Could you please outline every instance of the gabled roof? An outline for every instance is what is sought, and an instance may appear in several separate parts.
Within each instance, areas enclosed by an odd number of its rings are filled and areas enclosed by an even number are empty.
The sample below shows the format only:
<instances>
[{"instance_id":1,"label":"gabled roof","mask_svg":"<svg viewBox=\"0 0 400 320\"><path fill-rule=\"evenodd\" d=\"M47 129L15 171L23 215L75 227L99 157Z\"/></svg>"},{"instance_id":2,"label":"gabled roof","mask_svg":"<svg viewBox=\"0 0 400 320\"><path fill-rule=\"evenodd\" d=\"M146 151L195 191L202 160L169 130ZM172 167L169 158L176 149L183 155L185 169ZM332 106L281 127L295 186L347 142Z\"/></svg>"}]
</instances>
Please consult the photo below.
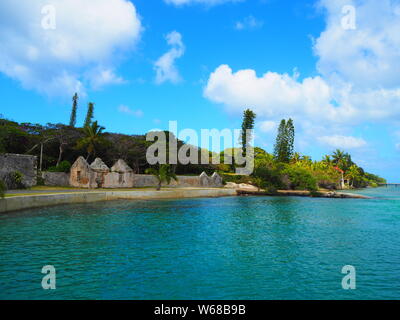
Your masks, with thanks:
<instances>
[{"instance_id":1,"label":"gabled roof","mask_svg":"<svg viewBox=\"0 0 400 320\"><path fill-rule=\"evenodd\" d=\"M89 169L89 165L85 159L81 156L77 158L77 159L72 166L72 168L85 168Z\"/></svg>"},{"instance_id":2,"label":"gabled roof","mask_svg":"<svg viewBox=\"0 0 400 320\"><path fill-rule=\"evenodd\" d=\"M127 172L133 172L132 168L129 167L124 160L120 159L114 164L114 165L111 169L112 172L126 173Z\"/></svg>"},{"instance_id":3,"label":"gabled roof","mask_svg":"<svg viewBox=\"0 0 400 320\"><path fill-rule=\"evenodd\" d=\"M109 172L110 170L106 164L99 158L94 159L96 160L89 166L95 171L104 172Z\"/></svg>"}]
</instances>

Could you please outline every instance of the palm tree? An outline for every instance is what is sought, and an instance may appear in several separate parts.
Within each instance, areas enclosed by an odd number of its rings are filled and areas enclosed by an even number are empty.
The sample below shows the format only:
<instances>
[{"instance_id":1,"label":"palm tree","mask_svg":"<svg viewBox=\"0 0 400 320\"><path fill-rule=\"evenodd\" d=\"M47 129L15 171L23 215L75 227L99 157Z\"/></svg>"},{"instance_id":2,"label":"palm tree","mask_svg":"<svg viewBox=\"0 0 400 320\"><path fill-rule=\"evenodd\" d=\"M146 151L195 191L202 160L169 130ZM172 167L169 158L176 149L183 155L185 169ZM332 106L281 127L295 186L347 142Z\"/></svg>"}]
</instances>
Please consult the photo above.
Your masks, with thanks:
<instances>
[{"instance_id":1,"label":"palm tree","mask_svg":"<svg viewBox=\"0 0 400 320\"><path fill-rule=\"evenodd\" d=\"M332 154L333 164L334 164L338 167L344 170L345 170L344 165L346 160L346 156L345 152L339 149L338 149Z\"/></svg>"},{"instance_id":2,"label":"palm tree","mask_svg":"<svg viewBox=\"0 0 400 320\"><path fill-rule=\"evenodd\" d=\"M161 190L162 183L166 182L168 185L170 184L172 179L176 181L178 181L178 179L174 172L169 164L163 164L161 165L160 165L158 170L154 168L150 168L146 170L146 173L152 175L157 179L158 183L157 187L157 191Z\"/></svg>"},{"instance_id":3,"label":"palm tree","mask_svg":"<svg viewBox=\"0 0 400 320\"><path fill-rule=\"evenodd\" d=\"M352 160L351 155L347 153L344 154L344 159L342 164L343 168L341 168L345 171L349 170L349 169L352 165L356 165L355 164Z\"/></svg>"},{"instance_id":4,"label":"palm tree","mask_svg":"<svg viewBox=\"0 0 400 320\"><path fill-rule=\"evenodd\" d=\"M323 163L329 166L332 165L333 161L332 162L331 156L327 155L325 155L322 161Z\"/></svg>"},{"instance_id":5,"label":"palm tree","mask_svg":"<svg viewBox=\"0 0 400 320\"><path fill-rule=\"evenodd\" d=\"M90 156L96 152L96 148L100 145L105 143L105 140L103 136L103 130L105 130L105 128L99 125L97 121L96 121L83 128L83 131L85 135L85 137L79 140L77 144L77 148L79 149L86 148L87 152L87 156L86 160L88 160Z\"/></svg>"},{"instance_id":6,"label":"palm tree","mask_svg":"<svg viewBox=\"0 0 400 320\"><path fill-rule=\"evenodd\" d=\"M355 165L352 165L349 169L347 175L348 177L351 181L351 187L354 187L354 181L358 179L360 176L359 168Z\"/></svg>"},{"instance_id":7,"label":"palm tree","mask_svg":"<svg viewBox=\"0 0 400 320\"><path fill-rule=\"evenodd\" d=\"M345 155L344 151L343 151L339 149L335 150L332 156L333 160L333 163L337 165L344 160Z\"/></svg>"}]
</instances>

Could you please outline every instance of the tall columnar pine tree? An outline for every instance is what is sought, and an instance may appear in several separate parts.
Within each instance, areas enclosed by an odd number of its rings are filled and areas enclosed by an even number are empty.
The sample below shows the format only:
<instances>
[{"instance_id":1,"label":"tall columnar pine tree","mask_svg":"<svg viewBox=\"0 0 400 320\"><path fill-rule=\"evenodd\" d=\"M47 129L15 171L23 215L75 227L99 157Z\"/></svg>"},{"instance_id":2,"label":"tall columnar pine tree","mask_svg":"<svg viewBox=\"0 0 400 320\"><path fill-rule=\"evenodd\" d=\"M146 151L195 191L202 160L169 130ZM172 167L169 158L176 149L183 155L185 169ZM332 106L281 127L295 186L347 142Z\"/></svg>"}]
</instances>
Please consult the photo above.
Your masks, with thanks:
<instances>
[{"instance_id":1,"label":"tall columnar pine tree","mask_svg":"<svg viewBox=\"0 0 400 320\"><path fill-rule=\"evenodd\" d=\"M89 127L91 125L94 113L94 104L91 102L89 102L88 107L88 109L84 124L84 128L87 127Z\"/></svg>"},{"instance_id":2,"label":"tall columnar pine tree","mask_svg":"<svg viewBox=\"0 0 400 320\"><path fill-rule=\"evenodd\" d=\"M249 150L251 139L252 141L252 131L254 128L254 126L256 115L252 110L248 109L244 111L243 115L243 119L241 131L241 137L240 141L242 148L242 152L243 156L246 156L246 151Z\"/></svg>"},{"instance_id":3,"label":"tall columnar pine tree","mask_svg":"<svg viewBox=\"0 0 400 320\"><path fill-rule=\"evenodd\" d=\"M73 100L72 111L71 109L70 124L68 124L72 127L75 127L76 125L77 108L78 106L78 95L76 92L72 99Z\"/></svg>"},{"instance_id":4,"label":"tall columnar pine tree","mask_svg":"<svg viewBox=\"0 0 400 320\"><path fill-rule=\"evenodd\" d=\"M287 149L289 161L291 160L294 154L294 147L295 133L295 129L294 124L292 119L289 119L287 123L286 124L287 143Z\"/></svg>"},{"instance_id":5,"label":"tall columnar pine tree","mask_svg":"<svg viewBox=\"0 0 400 320\"><path fill-rule=\"evenodd\" d=\"M274 156L277 161L284 162L287 157L286 152L286 147L285 149L286 143L285 138L286 119L282 119L279 126L275 144L274 149Z\"/></svg>"},{"instance_id":6,"label":"tall columnar pine tree","mask_svg":"<svg viewBox=\"0 0 400 320\"><path fill-rule=\"evenodd\" d=\"M276 141L274 148L274 156L277 161L282 162L288 163L292 159L294 152L294 148L295 130L292 118L287 121L284 118L280 123L277 136Z\"/></svg>"}]
</instances>

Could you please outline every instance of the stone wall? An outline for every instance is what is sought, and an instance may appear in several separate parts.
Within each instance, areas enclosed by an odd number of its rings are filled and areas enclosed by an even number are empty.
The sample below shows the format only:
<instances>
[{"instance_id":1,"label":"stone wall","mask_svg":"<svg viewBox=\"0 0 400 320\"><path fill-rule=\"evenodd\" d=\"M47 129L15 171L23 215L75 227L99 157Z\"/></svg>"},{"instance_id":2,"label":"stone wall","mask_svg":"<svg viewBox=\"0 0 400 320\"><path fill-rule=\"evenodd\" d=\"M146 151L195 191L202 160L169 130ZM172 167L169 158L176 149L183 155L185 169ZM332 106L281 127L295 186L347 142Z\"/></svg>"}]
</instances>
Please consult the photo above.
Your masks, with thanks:
<instances>
[{"instance_id":1,"label":"stone wall","mask_svg":"<svg viewBox=\"0 0 400 320\"><path fill-rule=\"evenodd\" d=\"M172 180L169 185L163 184L163 186L174 187L223 187L222 180L220 184L214 184L210 177L207 176L206 181L208 182L204 183L205 179L200 179L200 176L177 176L178 181ZM144 175L135 174L133 177L133 182L132 187L155 187L158 183L156 178L151 175Z\"/></svg>"},{"instance_id":2,"label":"stone wall","mask_svg":"<svg viewBox=\"0 0 400 320\"><path fill-rule=\"evenodd\" d=\"M134 175L133 173L129 173L109 172L111 173L107 173L104 177L104 183L103 187L106 188L112 188L110 189L117 188L132 188L133 186Z\"/></svg>"},{"instance_id":3,"label":"stone wall","mask_svg":"<svg viewBox=\"0 0 400 320\"><path fill-rule=\"evenodd\" d=\"M10 173L18 171L23 175L22 182L25 187L31 187L37 184L37 157L29 155L9 154L2 154L0 157L0 178L3 178Z\"/></svg>"},{"instance_id":4,"label":"stone wall","mask_svg":"<svg viewBox=\"0 0 400 320\"><path fill-rule=\"evenodd\" d=\"M60 172L42 172L42 177L44 181L45 186L61 186L63 187L70 186L69 179L70 175L68 173Z\"/></svg>"},{"instance_id":5,"label":"stone wall","mask_svg":"<svg viewBox=\"0 0 400 320\"><path fill-rule=\"evenodd\" d=\"M177 176L178 181L172 180L169 185L163 184L164 187L195 187L218 188L223 187L223 182L219 175L215 173L211 178L206 173L202 173L202 175L198 176ZM158 184L157 180L154 176L150 175L138 174L132 174L129 179L130 183L125 187L154 187ZM115 185L109 185L106 183L104 188L114 188Z\"/></svg>"}]
</instances>

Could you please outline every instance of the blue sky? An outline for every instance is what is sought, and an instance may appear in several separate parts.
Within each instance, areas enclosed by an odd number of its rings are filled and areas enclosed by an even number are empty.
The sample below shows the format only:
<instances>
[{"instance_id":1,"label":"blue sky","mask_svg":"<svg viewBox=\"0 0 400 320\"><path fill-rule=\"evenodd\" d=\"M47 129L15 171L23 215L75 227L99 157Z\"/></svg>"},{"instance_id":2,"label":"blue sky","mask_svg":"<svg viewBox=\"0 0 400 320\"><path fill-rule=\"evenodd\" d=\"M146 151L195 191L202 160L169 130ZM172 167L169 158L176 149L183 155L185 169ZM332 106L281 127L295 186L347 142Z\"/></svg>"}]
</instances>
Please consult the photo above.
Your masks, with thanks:
<instances>
[{"instance_id":1,"label":"blue sky","mask_svg":"<svg viewBox=\"0 0 400 320\"><path fill-rule=\"evenodd\" d=\"M88 100L96 104L95 117L109 131L130 134L143 134L154 128L168 129L168 121L177 120L180 129L240 128L242 110L248 106L258 113L256 128L256 145L272 151L278 121L283 118L294 117L297 130L296 150L317 159L339 147L351 153L359 165L392 181L400 181L398 166L400 158L400 99L399 54L400 37L390 30L400 29L400 1L347 1L244 0L240 1L196 0L103 0L89 1L76 0L20 1L3 0L0 6L0 86L3 101L0 111L6 118L21 122L68 122L73 92L78 91L80 95L78 122L83 122ZM52 13L40 11L49 3L55 8L56 28L43 29L42 21ZM356 28L344 28L342 18L352 18L351 12L343 9L351 4L355 11Z\"/></svg>"}]
</instances>

